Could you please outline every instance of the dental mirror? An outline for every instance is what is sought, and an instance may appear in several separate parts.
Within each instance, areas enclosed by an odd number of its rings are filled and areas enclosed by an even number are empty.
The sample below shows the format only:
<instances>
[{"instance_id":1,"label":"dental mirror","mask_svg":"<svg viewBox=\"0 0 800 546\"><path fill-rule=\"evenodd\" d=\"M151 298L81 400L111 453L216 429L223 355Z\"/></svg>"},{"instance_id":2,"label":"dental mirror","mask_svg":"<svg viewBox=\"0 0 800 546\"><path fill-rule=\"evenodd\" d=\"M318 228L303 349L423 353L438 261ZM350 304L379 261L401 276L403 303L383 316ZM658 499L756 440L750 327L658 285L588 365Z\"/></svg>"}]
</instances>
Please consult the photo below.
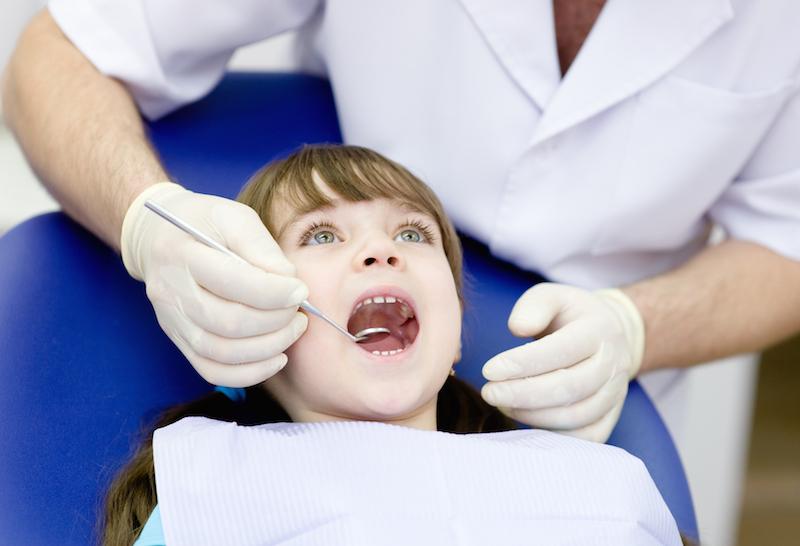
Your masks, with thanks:
<instances>
[{"instance_id":1,"label":"dental mirror","mask_svg":"<svg viewBox=\"0 0 800 546\"><path fill-rule=\"evenodd\" d=\"M328 317L317 308L306 300L299 305L304 310L324 320L333 327L352 341L356 343L360 343L369 340L375 336L386 335L390 334L389 329L382 327L372 327L363 329L354 335L350 333L345 329Z\"/></svg>"},{"instance_id":2,"label":"dental mirror","mask_svg":"<svg viewBox=\"0 0 800 546\"><path fill-rule=\"evenodd\" d=\"M367 328L360 331L354 336L356 342L359 343L366 341L371 338L378 339L380 335L389 335L390 331L386 328L382 327L370 327L372 328Z\"/></svg>"}]
</instances>

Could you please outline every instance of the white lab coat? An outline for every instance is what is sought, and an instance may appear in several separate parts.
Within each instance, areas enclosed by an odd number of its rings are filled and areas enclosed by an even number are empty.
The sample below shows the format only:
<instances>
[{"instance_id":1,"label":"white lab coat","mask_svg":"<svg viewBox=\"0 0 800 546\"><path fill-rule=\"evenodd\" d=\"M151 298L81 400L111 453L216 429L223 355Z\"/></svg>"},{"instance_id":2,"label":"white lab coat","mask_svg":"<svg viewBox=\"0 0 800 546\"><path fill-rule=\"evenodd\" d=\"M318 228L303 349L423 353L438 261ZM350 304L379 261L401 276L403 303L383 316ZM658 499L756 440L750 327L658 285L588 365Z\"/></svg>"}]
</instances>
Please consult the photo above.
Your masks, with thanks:
<instances>
[{"instance_id":1,"label":"white lab coat","mask_svg":"<svg viewBox=\"0 0 800 546\"><path fill-rule=\"evenodd\" d=\"M800 3L793 0L609 0L565 78L560 77L550 0L367 0L52 0L49 9L65 33L100 70L127 83L144 114L153 119L206 94L222 76L234 49L290 29L299 29L298 62L305 70L326 75L332 83L345 142L371 147L408 166L432 186L461 230L487 243L496 255L556 281L592 288L623 285L675 268L704 247L710 223L719 224L731 237L756 242L790 258L800 259L800 49L797 45ZM656 400L671 426L686 416L669 417L686 406L668 377L669 390ZM716 441L714 459L747 444L730 447ZM724 481L739 479L735 470Z\"/></svg>"},{"instance_id":2,"label":"white lab coat","mask_svg":"<svg viewBox=\"0 0 800 546\"><path fill-rule=\"evenodd\" d=\"M203 95L217 82L235 48L288 29L302 27L299 56L305 69L326 73L332 83L345 141L372 147L410 167L436 190L459 229L489 244L495 254L556 281L592 288L629 283L675 267L703 247L709 221L718 222L731 236L756 242L800 260L800 109L798 72L800 49L795 44L800 5L792 0L766 2L715 0L610 0L564 80L560 80L550 1L430 0L379 1L249 0L54 0L49 7L66 34L103 71L128 82L144 114L154 118Z\"/></svg>"}]
</instances>

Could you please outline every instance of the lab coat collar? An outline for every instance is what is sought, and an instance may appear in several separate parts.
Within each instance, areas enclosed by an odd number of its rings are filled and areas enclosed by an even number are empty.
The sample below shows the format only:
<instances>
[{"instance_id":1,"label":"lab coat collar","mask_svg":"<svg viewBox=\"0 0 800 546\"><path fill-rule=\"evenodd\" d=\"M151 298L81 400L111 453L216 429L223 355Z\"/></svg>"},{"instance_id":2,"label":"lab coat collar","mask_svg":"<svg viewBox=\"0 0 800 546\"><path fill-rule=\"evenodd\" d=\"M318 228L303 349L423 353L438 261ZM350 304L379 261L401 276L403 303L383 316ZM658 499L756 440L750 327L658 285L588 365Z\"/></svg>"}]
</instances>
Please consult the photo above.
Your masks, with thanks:
<instances>
[{"instance_id":1,"label":"lab coat collar","mask_svg":"<svg viewBox=\"0 0 800 546\"><path fill-rule=\"evenodd\" d=\"M511 76L543 112L530 145L535 145L596 115L650 85L676 66L734 15L730 0L608 0L593 28L563 80L560 76L551 0L509 0L501 5L491 0L460 0L489 45ZM528 26L520 25L520 19L531 22Z\"/></svg>"},{"instance_id":2,"label":"lab coat collar","mask_svg":"<svg viewBox=\"0 0 800 546\"><path fill-rule=\"evenodd\" d=\"M460 0L465 10L493 53L509 75L539 109L543 110L558 87L560 80L560 72L553 20L552 2L548 0L505 0L499 3L494 0Z\"/></svg>"}]
</instances>

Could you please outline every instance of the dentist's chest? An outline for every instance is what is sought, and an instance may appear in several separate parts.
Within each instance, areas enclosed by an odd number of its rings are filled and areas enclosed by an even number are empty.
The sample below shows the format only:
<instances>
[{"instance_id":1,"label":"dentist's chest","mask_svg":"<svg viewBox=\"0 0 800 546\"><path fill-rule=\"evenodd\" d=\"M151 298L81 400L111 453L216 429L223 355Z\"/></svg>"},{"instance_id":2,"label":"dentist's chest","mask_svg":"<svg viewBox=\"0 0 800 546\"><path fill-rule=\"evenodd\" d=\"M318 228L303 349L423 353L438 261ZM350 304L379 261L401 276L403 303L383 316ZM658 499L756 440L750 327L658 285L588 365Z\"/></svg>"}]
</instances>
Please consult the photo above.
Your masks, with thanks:
<instances>
[{"instance_id":1,"label":"dentist's chest","mask_svg":"<svg viewBox=\"0 0 800 546\"><path fill-rule=\"evenodd\" d=\"M436 2L413 0L402 3L357 3L330 1L309 43L321 58L334 89L344 138L348 142L373 147L410 167L439 193L457 224L467 232L498 245L520 231L542 251L541 262L555 261L560 251L547 246L555 233L564 252L678 247L700 229L701 217L743 168L797 85L791 70L796 59L779 52L779 37L757 36L752 23L706 1L708 7L680 13L681 5L650 10L610 1L595 24L573 21L569 32L557 32L551 2L528 3L502 12L479 0ZM558 61L578 53L564 79Z\"/></svg>"}]
</instances>

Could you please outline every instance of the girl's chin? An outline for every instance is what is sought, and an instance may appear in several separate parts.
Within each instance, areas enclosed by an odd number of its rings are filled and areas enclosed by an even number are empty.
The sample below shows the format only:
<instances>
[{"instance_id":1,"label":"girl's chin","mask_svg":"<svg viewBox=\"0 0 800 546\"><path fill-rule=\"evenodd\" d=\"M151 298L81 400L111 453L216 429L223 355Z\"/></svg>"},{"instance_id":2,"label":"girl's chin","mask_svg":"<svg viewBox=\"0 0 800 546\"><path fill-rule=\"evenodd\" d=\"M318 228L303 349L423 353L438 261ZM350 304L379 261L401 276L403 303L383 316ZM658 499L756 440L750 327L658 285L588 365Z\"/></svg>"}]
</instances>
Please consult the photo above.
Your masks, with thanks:
<instances>
[{"instance_id":1,"label":"girl's chin","mask_svg":"<svg viewBox=\"0 0 800 546\"><path fill-rule=\"evenodd\" d=\"M419 397L412 397L407 394L394 392L383 396L374 396L367 400L361 400L359 411L352 412L359 416L359 420L381 421L385 422L404 421L418 417L423 412L425 407L430 405L435 415L435 400L421 403Z\"/></svg>"}]
</instances>

